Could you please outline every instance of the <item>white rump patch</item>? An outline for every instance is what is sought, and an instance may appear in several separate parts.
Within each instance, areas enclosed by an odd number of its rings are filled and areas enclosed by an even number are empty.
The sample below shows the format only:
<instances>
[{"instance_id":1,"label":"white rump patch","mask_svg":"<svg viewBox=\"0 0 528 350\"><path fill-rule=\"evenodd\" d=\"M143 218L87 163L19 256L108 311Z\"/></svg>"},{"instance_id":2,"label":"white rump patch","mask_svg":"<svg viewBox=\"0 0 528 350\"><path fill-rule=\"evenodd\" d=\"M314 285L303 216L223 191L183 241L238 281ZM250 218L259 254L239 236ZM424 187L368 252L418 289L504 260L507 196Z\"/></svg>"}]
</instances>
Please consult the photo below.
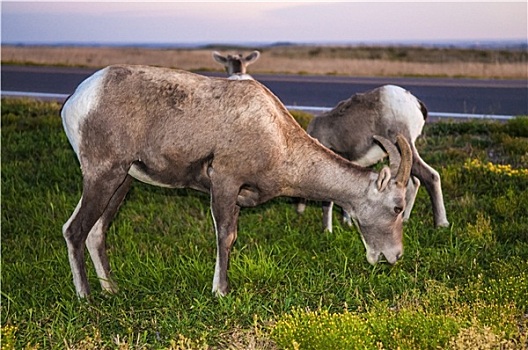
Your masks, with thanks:
<instances>
[{"instance_id":1,"label":"white rump patch","mask_svg":"<svg viewBox=\"0 0 528 350\"><path fill-rule=\"evenodd\" d=\"M413 144L421 132L425 123L418 99L408 91L398 86L392 85L387 85L382 87L381 100L383 108L383 114L387 116L392 116L393 121L399 121L405 123L408 127Z\"/></svg>"},{"instance_id":2,"label":"white rump patch","mask_svg":"<svg viewBox=\"0 0 528 350\"><path fill-rule=\"evenodd\" d=\"M229 80L254 80L252 76L248 74L234 74L228 77Z\"/></svg>"},{"instance_id":3,"label":"white rump patch","mask_svg":"<svg viewBox=\"0 0 528 350\"><path fill-rule=\"evenodd\" d=\"M107 68L105 68L96 72L81 83L77 88L73 95L67 100L62 109L61 115L65 132L70 143L76 154L79 155L79 145L81 137L80 128L89 112L96 108L100 98L101 88Z\"/></svg>"}]
</instances>

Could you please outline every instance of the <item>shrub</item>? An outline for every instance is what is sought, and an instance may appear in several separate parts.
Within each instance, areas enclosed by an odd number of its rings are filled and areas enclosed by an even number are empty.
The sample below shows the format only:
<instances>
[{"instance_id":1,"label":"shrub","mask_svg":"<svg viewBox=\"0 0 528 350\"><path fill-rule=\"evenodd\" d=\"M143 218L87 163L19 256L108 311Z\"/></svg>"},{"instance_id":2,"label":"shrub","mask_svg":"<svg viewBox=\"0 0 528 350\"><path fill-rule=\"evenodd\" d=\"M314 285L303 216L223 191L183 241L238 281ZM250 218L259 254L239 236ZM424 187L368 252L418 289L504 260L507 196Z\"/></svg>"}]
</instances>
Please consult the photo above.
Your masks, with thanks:
<instances>
[{"instance_id":1,"label":"shrub","mask_svg":"<svg viewBox=\"0 0 528 350\"><path fill-rule=\"evenodd\" d=\"M312 114L300 111L291 111L292 116L294 117L296 121L300 124L303 128L305 131L309 123L313 118L314 117Z\"/></svg>"}]
</instances>

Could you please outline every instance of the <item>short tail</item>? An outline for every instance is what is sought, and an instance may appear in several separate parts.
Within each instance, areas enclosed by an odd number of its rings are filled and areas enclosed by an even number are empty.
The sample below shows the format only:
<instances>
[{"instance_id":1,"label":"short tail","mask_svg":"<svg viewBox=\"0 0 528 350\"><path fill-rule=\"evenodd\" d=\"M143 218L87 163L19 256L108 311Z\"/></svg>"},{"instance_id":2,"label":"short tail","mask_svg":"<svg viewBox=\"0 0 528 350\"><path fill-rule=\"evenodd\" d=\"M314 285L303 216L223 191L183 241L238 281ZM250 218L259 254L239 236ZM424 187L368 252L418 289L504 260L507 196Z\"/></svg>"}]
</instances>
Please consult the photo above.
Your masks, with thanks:
<instances>
[{"instance_id":1,"label":"short tail","mask_svg":"<svg viewBox=\"0 0 528 350\"><path fill-rule=\"evenodd\" d=\"M421 111L425 121L426 119L427 121L428 114L428 110L424 103L422 101L418 101L420 106Z\"/></svg>"}]
</instances>

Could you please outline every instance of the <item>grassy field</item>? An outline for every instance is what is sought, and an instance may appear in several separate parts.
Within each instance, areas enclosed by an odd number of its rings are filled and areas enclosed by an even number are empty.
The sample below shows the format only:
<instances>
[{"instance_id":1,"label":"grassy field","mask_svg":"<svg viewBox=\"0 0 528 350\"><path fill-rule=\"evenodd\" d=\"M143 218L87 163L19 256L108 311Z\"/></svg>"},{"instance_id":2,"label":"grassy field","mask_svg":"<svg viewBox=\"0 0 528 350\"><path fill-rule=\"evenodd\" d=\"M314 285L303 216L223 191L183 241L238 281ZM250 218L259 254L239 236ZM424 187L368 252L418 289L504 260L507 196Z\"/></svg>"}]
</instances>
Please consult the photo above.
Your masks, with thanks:
<instances>
[{"instance_id":1,"label":"grassy field","mask_svg":"<svg viewBox=\"0 0 528 350\"><path fill-rule=\"evenodd\" d=\"M252 73L322 74L360 76L409 76L486 78L505 79L528 79L528 54L521 50L490 50L406 47L333 47L289 46L261 47L262 57L248 69ZM118 63L157 65L195 71L220 71L224 68L212 60L212 50L220 50L227 53L243 51L247 53L254 48L214 47L199 49L159 49L104 47L63 47L41 46L16 46L2 45L2 64L60 65L65 66L100 67Z\"/></svg>"},{"instance_id":2,"label":"grassy field","mask_svg":"<svg viewBox=\"0 0 528 350\"><path fill-rule=\"evenodd\" d=\"M451 228L433 229L431 207L425 190L420 190L411 219L405 226L405 257L394 267L383 264L372 267L367 263L363 245L356 229L336 225L333 233L321 233L321 209L313 202L302 217L297 215L290 199L277 199L256 208L242 210L239 223L239 236L231 256L230 277L233 292L224 298L214 298L210 292L215 260L215 243L207 196L190 190L168 190L135 183L108 234L108 248L113 271L121 291L111 296L101 293L94 270L88 263L93 295L89 302L76 299L61 228L80 198L81 176L78 164L62 129L58 103L3 99L2 104L2 168L1 317L2 349L371 349L526 349L528 340L528 118L519 118L506 123L482 122L428 124L417 146L424 159L440 172Z\"/></svg>"}]
</instances>

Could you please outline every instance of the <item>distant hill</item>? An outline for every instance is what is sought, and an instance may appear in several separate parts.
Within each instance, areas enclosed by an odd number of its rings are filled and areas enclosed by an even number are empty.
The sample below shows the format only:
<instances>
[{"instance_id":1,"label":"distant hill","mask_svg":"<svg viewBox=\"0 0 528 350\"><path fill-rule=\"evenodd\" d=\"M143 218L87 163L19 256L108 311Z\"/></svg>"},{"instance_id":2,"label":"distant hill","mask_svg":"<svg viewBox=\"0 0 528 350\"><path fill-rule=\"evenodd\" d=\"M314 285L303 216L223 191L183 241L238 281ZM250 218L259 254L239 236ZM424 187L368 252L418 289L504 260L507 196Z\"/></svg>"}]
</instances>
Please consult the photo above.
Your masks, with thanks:
<instances>
[{"instance_id":1,"label":"distant hill","mask_svg":"<svg viewBox=\"0 0 528 350\"><path fill-rule=\"evenodd\" d=\"M145 48L168 49L172 48L179 49L204 49L227 50L243 50L263 48L307 46L321 46L325 47L332 46L361 47L411 47L470 49L514 50L528 50L528 39L513 39L511 40L476 40L454 41L450 40L438 41L411 41L397 42L387 41L365 42L291 42L287 41L283 42L248 42L214 43L205 42L185 43L104 43L93 42L89 43L65 42L34 43L28 42L2 42L2 45L23 46L55 46L100 47L140 47Z\"/></svg>"}]
</instances>

